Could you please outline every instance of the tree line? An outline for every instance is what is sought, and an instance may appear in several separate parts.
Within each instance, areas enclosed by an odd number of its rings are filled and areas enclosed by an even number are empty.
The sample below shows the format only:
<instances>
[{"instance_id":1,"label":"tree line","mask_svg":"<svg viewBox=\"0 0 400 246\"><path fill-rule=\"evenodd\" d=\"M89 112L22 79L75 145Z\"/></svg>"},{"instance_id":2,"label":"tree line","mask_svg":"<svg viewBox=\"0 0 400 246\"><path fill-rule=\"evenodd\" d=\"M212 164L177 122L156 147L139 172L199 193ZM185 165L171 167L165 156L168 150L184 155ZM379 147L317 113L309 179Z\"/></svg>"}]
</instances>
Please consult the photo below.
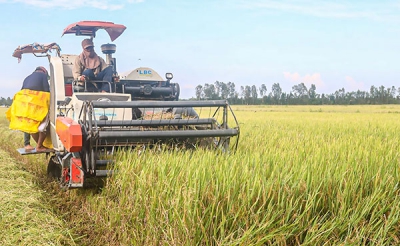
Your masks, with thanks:
<instances>
[{"instance_id":1,"label":"tree line","mask_svg":"<svg viewBox=\"0 0 400 246\"><path fill-rule=\"evenodd\" d=\"M379 87L371 86L369 91L363 91L359 90L346 92L344 88L339 89L332 93L317 93L317 89L315 84L311 84L309 89L303 82L293 86L290 92L283 92L279 83L273 83L270 92L264 83L259 87L252 85L240 86L239 93L236 89L235 83L231 82L226 83L217 81L214 83L206 83L203 85L199 85L195 88L196 92L196 100L217 100L224 99L228 100L230 104L235 104L258 105L262 104L271 105L320 105L325 104L334 105L379 104L396 104L400 103L400 87L397 88L393 86L386 88L383 85Z\"/></svg>"},{"instance_id":2,"label":"tree line","mask_svg":"<svg viewBox=\"0 0 400 246\"><path fill-rule=\"evenodd\" d=\"M12 103L12 99L9 97L6 98L0 97L0 106L10 106Z\"/></svg>"}]
</instances>

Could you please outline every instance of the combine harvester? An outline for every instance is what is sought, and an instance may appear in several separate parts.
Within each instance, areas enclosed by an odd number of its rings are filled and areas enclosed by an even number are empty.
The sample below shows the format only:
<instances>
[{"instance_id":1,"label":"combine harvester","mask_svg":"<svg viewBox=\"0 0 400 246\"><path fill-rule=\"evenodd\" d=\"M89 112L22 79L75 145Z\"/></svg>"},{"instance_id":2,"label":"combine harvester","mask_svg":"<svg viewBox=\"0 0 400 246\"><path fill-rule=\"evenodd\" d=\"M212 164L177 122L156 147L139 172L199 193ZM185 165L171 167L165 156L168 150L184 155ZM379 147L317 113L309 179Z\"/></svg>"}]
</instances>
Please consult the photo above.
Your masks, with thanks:
<instances>
[{"instance_id":1,"label":"combine harvester","mask_svg":"<svg viewBox=\"0 0 400 246\"><path fill-rule=\"evenodd\" d=\"M105 61L113 68L114 74L113 78L114 83L103 81L94 81L98 83L110 83L111 93L92 92L88 91L86 84L80 85L72 78L72 66L77 55L65 54L60 54L61 48L55 43L45 45L35 44L20 46L14 52L13 56L20 58L23 53L32 53L36 56L48 58L49 62L51 99L50 104L50 121L48 135L51 139L53 148L49 154L48 174L58 179L62 187L70 188L83 187L88 178L97 177L105 177L112 174L113 164L112 155L120 148L149 148L162 145L183 148L207 148L228 152L237 148L239 136L239 127L235 116L226 100L194 101L178 101L180 91L178 83L171 83L172 73L166 73L165 80L151 68L140 67L124 74L118 75L116 67L116 59L111 56L116 50L115 44L105 44L101 46L101 51L106 57ZM113 42L123 33L126 27L112 22L90 21L82 21L70 25L64 29L63 34L72 34L94 38L98 29L105 29ZM38 154L38 152L25 152L23 148L17 150L22 154Z\"/></svg>"}]
</instances>

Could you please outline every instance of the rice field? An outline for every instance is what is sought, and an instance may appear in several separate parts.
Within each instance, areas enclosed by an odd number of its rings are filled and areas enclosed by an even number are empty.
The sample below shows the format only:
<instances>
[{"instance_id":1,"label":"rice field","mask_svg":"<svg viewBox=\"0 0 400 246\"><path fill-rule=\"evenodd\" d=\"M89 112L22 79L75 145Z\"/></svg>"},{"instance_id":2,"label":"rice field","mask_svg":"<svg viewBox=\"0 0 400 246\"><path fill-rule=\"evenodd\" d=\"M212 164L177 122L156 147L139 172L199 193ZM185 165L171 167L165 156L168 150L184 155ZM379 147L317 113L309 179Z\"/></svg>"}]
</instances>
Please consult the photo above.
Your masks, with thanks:
<instances>
[{"instance_id":1,"label":"rice field","mask_svg":"<svg viewBox=\"0 0 400 246\"><path fill-rule=\"evenodd\" d=\"M236 153L225 154L204 150L193 151L155 150L121 152L117 158L117 174L107 180L106 185L102 189L58 191L56 185L45 179L45 158L35 160L27 169L38 177L38 182L51 198L46 199L73 234L78 245L310 245L400 245L399 153L400 105L380 105L375 106L232 106L241 127L240 143ZM22 134L2 129L2 135L15 134L16 143L0 142L2 148L6 147L11 151L22 144Z\"/></svg>"}]
</instances>

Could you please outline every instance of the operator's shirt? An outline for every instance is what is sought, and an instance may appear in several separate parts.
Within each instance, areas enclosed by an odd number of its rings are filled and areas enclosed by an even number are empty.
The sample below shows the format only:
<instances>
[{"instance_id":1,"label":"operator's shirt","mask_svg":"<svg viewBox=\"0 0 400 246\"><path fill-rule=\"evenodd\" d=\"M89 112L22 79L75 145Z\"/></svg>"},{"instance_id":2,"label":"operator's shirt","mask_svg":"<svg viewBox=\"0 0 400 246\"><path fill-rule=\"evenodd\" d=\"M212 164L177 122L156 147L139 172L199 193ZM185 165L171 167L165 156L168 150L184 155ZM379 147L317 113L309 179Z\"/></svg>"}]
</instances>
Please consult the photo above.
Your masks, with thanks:
<instances>
[{"instance_id":1,"label":"operator's shirt","mask_svg":"<svg viewBox=\"0 0 400 246\"><path fill-rule=\"evenodd\" d=\"M44 73L39 71L35 71L30 75L26 77L23 83L21 90L23 89L27 89L31 90L38 91L50 92L49 84L47 79L47 75Z\"/></svg>"},{"instance_id":2,"label":"operator's shirt","mask_svg":"<svg viewBox=\"0 0 400 246\"><path fill-rule=\"evenodd\" d=\"M72 70L73 76L76 81L78 80L79 76L81 76L84 70L86 69L84 64L83 64L81 59L82 54L75 58L74 64ZM93 69L92 69L95 76L97 76L100 72L104 70L109 66L102 57L98 56L97 56L100 61L100 65L97 67ZM84 57L82 58L83 60L84 58Z\"/></svg>"}]
</instances>

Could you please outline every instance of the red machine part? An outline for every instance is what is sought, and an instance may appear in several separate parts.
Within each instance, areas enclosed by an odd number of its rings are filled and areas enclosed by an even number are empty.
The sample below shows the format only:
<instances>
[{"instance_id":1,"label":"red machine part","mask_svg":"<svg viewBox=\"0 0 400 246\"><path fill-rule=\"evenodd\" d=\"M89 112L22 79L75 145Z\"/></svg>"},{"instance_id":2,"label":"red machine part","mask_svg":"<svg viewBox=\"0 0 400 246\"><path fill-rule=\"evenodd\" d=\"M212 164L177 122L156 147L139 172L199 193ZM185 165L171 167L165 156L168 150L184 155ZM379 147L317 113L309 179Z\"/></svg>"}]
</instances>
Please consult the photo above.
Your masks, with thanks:
<instances>
[{"instance_id":1,"label":"red machine part","mask_svg":"<svg viewBox=\"0 0 400 246\"><path fill-rule=\"evenodd\" d=\"M82 168L82 163L80 158L73 158L75 157L71 158L71 164L70 169L71 167L70 173L71 175L70 180L71 178L70 186L73 187L83 187L84 175Z\"/></svg>"},{"instance_id":2,"label":"red machine part","mask_svg":"<svg viewBox=\"0 0 400 246\"><path fill-rule=\"evenodd\" d=\"M124 25L118 24L114 24L113 22L95 21L82 21L71 24L65 28L62 34L62 35L66 34L70 34L81 35L90 36L94 37L96 32L98 29L102 29L106 30L110 37L112 42L116 39L124 32L126 28Z\"/></svg>"},{"instance_id":3,"label":"red machine part","mask_svg":"<svg viewBox=\"0 0 400 246\"><path fill-rule=\"evenodd\" d=\"M69 168L63 168L62 174L63 180L62 180L65 184L69 184L70 178L69 172Z\"/></svg>"},{"instance_id":4,"label":"red machine part","mask_svg":"<svg viewBox=\"0 0 400 246\"><path fill-rule=\"evenodd\" d=\"M63 146L65 147L68 152L77 152L81 151L82 147L82 133L81 126L71 118L59 116L56 120L56 132L62 142Z\"/></svg>"}]
</instances>

